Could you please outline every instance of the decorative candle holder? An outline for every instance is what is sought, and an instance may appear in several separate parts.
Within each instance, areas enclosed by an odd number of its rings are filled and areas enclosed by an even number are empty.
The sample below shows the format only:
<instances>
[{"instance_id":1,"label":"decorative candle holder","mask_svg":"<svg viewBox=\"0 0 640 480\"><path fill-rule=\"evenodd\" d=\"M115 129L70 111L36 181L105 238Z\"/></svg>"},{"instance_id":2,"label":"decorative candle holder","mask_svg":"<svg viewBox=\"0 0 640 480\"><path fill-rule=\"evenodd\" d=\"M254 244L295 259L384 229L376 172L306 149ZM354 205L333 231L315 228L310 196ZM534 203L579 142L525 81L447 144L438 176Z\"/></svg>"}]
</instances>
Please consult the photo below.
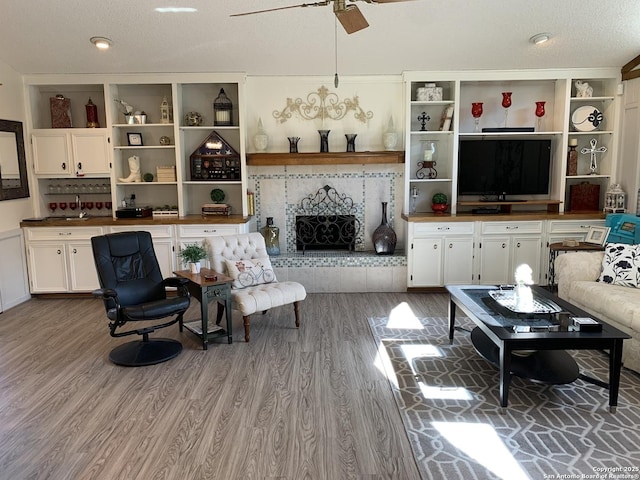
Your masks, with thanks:
<instances>
[{"instance_id":1,"label":"decorative candle holder","mask_svg":"<svg viewBox=\"0 0 640 480\"><path fill-rule=\"evenodd\" d=\"M330 130L318 130L318 132L320 136L320 152L323 153L329 152L328 139L328 135L329 137Z\"/></svg>"},{"instance_id":2,"label":"decorative candle holder","mask_svg":"<svg viewBox=\"0 0 640 480\"><path fill-rule=\"evenodd\" d=\"M287 137L289 142L289 153L298 153L298 143L300 139L300 137Z\"/></svg>"},{"instance_id":3,"label":"decorative candle holder","mask_svg":"<svg viewBox=\"0 0 640 480\"><path fill-rule=\"evenodd\" d=\"M474 119L475 125L475 129L473 130L477 133L481 132L480 131L480 128L479 123L481 115L482 117L483 111L483 103L481 102L473 102L471 112Z\"/></svg>"},{"instance_id":4,"label":"decorative candle holder","mask_svg":"<svg viewBox=\"0 0 640 480\"><path fill-rule=\"evenodd\" d=\"M536 104L535 114L537 118L537 131L542 131L543 129L543 118L545 114L545 101L537 101Z\"/></svg>"},{"instance_id":5,"label":"decorative candle holder","mask_svg":"<svg viewBox=\"0 0 640 480\"><path fill-rule=\"evenodd\" d=\"M509 108L512 104L512 100L511 98L512 92L502 92L502 100L501 104L504 109L504 125L505 129L507 127L508 111Z\"/></svg>"},{"instance_id":6,"label":"decorative candle holder","mask_svg":"<svg viewBox=\"0 0 640 480\"><path fill-rule=\"evenodd\" d=\"M355 152L355 139L357 136L357 134L345 134L346 139L347 141L346 152Z\"/></svg>"}]
</instances>

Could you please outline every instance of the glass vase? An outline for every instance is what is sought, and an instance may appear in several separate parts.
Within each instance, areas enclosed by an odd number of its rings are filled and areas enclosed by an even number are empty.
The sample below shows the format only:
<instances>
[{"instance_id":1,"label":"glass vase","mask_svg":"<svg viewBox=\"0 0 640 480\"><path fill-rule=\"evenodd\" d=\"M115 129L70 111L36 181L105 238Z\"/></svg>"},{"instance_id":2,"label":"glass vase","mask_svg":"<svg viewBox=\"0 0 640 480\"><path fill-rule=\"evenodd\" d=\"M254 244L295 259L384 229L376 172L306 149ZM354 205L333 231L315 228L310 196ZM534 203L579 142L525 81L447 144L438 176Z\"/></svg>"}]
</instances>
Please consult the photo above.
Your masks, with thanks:
<instances>
[{"instance_id":1,"label":"glass vase","mask_svg":"<svg viewBox=\"0 0 640 480\"><path fill-rule=\"evenodd\" d=\"M262 234L265 239L267 254L271 256L275 256L280 255L279 236L279 227L276 227L273 222L273 217L267 217L267 222L266 226L262 230Z\"/></svg>"},{"instance_id":2,"label":"glass vase","mask_svg":"<svg viewBox=\"0 0 640 480\"><path fill-rule=\"evenodd\" d=\"M318 132L320 136L320 152L323 153L329 152L328 135L329 137L330 130L318 130Z\"/></svg>"},{"instance_id":3,"label":"glass vase","mask_svg":"<svg viewBox=\"0 0 640 480\"><path fill-rule=\"evenodd\" d=\"M357 134L345 134L345 137L347 141L346 152L355 152L355 139L357 136Z\"/></svg>"},{"instance_id":4,"label":"glass vase","mask_svg":"<svg viewBox=\"0 0 640 480\"><path fill-rule=\"evenodd\" d=\"M300 137L287 137L289 142L289 149L290 147L289 153L298 153L298 143L300 139Z\"/></svg>"},{"instance_id":5,"label":"glass vase","mask_svg":"<svg viewBox=\"0 0 640 480\"><path fill-rule=\"evenodd\" d=\"M381 255L391 255L394 253L397 241L397 237L395 232L388 222L387 219L387 202L382 202L382 220L380 225L375 230L372 235L372 240L376 254Z\"/></svg>"}]
</instances>

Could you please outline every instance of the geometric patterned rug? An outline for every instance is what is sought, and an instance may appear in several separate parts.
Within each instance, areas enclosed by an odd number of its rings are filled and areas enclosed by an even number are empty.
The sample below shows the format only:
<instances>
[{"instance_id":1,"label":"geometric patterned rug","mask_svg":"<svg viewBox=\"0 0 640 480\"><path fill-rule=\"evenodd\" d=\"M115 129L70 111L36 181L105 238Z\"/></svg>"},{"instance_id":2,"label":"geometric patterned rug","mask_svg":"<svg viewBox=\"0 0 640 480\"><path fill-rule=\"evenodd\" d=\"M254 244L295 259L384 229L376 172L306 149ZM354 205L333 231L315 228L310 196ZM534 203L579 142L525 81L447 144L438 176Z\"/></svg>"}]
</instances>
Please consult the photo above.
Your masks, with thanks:
<instances>
[{"instance_id":1,"label":"geometric patterned rug","mask_svg":"<svg viewBox=\"0 0 640 480\"><path fill-rule=\"evenodd\" d=\"M452 346L448 339L448 319L443 317L417 318L405 303L389 317L368 318L378 350L377 366L388 378L423 479L499 479L510 480L533 479L640 478L640 375L623 368L616 414L608 411L608 390L579 379L568 385L543 385L513 376L509 390L509 406L504 411L499 407L498 370L475 351L467 332L457 331ZM608 382L608 357L602 351L570 351L579 365L582 373ZM457 325L470 330L474 325L468 318L456 317Z\"/></svg>"}]
</instances>

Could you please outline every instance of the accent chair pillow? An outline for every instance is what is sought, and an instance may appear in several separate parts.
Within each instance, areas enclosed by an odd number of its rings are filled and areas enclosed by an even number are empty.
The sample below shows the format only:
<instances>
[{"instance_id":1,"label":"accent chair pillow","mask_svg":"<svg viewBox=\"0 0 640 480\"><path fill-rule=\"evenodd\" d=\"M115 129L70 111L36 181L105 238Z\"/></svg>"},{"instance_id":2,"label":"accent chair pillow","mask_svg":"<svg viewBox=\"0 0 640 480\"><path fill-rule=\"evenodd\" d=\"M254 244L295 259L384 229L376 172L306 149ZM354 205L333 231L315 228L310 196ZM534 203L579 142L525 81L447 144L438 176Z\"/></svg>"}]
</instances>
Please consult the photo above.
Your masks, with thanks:
<instances>
[{"instance_id":1,"label":"accent chair pillow","mask_svg":"<svg viewBox=\"0 0 640 480\"><path fill-rule=\"evenodd\" d=\"M234 288L243 288L260 284L275 282L275 277L269 257L248 260L231 260L225 259L228 276L234 279L232 284Z\"/></svg>"},{"instance_id":2,"label":"accent chair pillow","mask_svg":"<svg viewBox=\"0 0 640 480\"><path fill-rule=\"evenodd\" d=\"M609 243L605 245L605 252L602 264L602 270L598 281L605 283L637 288L640 287L640 245L634 245L615 243Z\"/></svg>"}]
</instances>

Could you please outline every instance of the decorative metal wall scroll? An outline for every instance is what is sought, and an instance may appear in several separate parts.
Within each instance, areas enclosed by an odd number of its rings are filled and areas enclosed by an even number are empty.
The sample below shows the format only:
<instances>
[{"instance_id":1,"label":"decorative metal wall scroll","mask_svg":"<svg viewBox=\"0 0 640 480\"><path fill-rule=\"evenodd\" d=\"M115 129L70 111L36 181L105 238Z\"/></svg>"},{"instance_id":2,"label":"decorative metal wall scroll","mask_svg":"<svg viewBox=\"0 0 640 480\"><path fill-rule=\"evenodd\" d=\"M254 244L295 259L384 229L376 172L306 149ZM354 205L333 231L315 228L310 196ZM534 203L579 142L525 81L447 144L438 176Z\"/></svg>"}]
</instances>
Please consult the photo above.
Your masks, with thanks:
<instances>
[{"instance_id":1,"label":"decorative metal wall scroll","mask_svg":"<svg viewBox=\"0 0 640 480\"><path fill-rule=\"evenodd\" d=\"M367 121L373 117L373 112L369 111L365 112L360 106L358 96L340 101L339 97L334 93L329 93L329 91L325 86L321 86L317 91L309 93L306 98L306 103L300 98L293 99L287 97L287 105L280 111L274 111L273 115L281 124L290 119L294 113L305 120L325 119L340 120L344 118L348 112L353 111L355 119L363 123L367 123Z\"/></svg>"}]
</instances>

